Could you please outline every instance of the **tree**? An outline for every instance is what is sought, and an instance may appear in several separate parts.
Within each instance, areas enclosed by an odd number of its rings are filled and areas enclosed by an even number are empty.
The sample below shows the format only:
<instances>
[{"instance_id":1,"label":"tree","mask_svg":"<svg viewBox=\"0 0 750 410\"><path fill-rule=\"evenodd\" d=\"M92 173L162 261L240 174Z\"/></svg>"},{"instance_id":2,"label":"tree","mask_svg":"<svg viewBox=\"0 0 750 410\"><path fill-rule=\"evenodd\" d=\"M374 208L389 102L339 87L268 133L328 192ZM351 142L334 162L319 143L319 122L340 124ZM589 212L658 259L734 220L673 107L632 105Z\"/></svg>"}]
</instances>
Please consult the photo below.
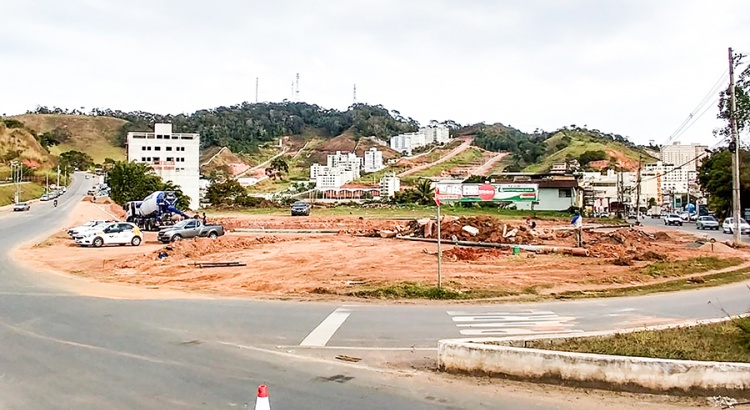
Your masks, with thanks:
<instances>
[{"instance_id":1,"label":"tree","mask_svg":"<svg viewBox=\"0 0 750 410\"><path fill-rule=\"evenodd\" d=\"M732 185L731 152L724 150L714 153L704 160L698 171L698 180L704 192L708 194L709 200L709 207L716 212L717 216L722 217L726 216L730 212L732 201ZM750 167L743 165L750 161L750 152L741 149L740 154L740 195L741 203L747 204L750 203Z\"/></svg>"},{"instance_id":2,"label":"tree","mask_svg":"<svg viewBox=\"0 0 750 410\"><path fill-rule=\"evenodd\" d=\"M740 72L735 84L736 113L738 133L750 128L750 65ZM728 88L720 92L718 104L719 112L717 118L727 121L725 127L714 130L715 135L727 138L731 136L729 119L730 117L730 104L731 90ZM735 68L739 67L742 61L747 56L740 54L733 55L733 63Z\"/></svg>"},{"instance_id":3,"label":"tree","mask_svg":"<svg viewBox=\"0 0 750 410\"><path fill-rule=\"evenodd\" d=\"M138 201L142 200L147 196L156 191L170 191L174 192L178 199L177 204L177 208L187 209L190 204L190 198L183 194L181 187L170 181L164 181L154 173L153 169L148 164L136 162L117 161L112 165L112 169L108 173L111 190L110 196L113 201L121 206L130 201Z\"/></svg>"},{"instance_id":4,"label":"tree","mask_svg":"<svg viewBox=\"0 0 750 410\"><path fill-rule=\"evenodd\" d=\"M71 150L72 151L67 151L60 154L59 161L61 168L68 169L72 168L82 170L88 169L94 166L94 162L92 158L88 154L79 151Z\"/></svg>"},{"instance_id":5,"label":"tree","mask_svg":"<svg viewBox=\"0 0 750 410\"><path fill-rule=\"evenodd\" d=\"M229 206L245 202L243 197L247 195L245 188L240 185L238 181L231 179L221 182L215 182L208 187L206 191L205 198L211 205L216 207L221 206Z\"/></svg>"},{"instance_id":6,"label":"tree","mask_svg":"<svg viewBox=\"0 0 750 410\"><path fill-rule=\"evenodd\" d=\"M653 207L656 206L657 202L655 198L654 199L653 197L648 199L648 205L649 207Z\"/></svg>"},{"instance_id":7,"label":"tree","mask_svg":"<svg viewBox=\"0 0 750 410\"><path fill-rule=\"evenodd\" d=\"M415 201L416 203L422 205L426 205L430 204L434 202L434 189L430 180L426 179L421 179L417 184L415 188L415 194L416 192Z\"/></svg>"},{"instance_id":8,"label":"tree","mask_svg":"<svg viewBox=\"0 0 750 410\"><path fill-rule=\"evenodd\" d=\"M283 174L289 172L289 167L286 161L282 157L277 157L271 162L270 166L265 169L265 174L271 178L275 180L276 178L283 179Z\"/></svg>"}]
</instances>

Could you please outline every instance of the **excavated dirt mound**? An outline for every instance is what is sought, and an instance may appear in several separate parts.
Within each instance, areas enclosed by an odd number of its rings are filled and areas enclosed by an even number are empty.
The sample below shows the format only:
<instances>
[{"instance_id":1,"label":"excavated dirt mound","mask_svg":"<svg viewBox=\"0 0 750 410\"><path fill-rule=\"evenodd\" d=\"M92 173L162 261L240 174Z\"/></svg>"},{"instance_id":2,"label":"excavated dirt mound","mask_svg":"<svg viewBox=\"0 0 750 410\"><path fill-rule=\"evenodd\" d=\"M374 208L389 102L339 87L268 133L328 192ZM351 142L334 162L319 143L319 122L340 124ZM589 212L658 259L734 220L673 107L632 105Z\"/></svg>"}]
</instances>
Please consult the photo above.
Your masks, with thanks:
<instances>
[{"instance_id":1,"label":"excavated dirt mound","mask_svg":"<svg viewBox=\"0 0 750 410\"><path fill-rule=\"evenodd\" d=\"M593 256L604 258L625 258L644 261L649 260L665 260L667 256L648 249L657 245L658 242L664 242L671 239L668 234L661 232L655 234L651 234L635 228L622 228L615 231L606 233L592 232L584 234L585 246Z\"/></svg>"},{"instance_id":2,"label":"excavated dirt mound","mask_svg":"<svg viewBox=\"0 0 750 410\"><path fill-rule=\"evenodd\" d=\"M458 218L446 216L442 218L441 227L441 238L448 240L461 240L481 242L504 243L514 243L531 244L540 243L540 236L546 236L551 239L554 235L550 232L545 231L541 232L532 231L524 225L514 225L490 216L462 217ZM398 230L401 235L408 236L430 238L437 238L437 231L436 222L431 220L413 220L405 227L400 227ZM463 227L474 228L478 231L475 235L467 231Z\"/></svg>"},{"instance_id":3,"label":"excavated dirt mound","mask_svg":"<svg viewBox=\"0 0 750 410\"><path fill-rule=\"evenodd\" d=\"M502 251L499 249L475 248L459 247L457 246L444 252L443 255L447 260L458 261L472 261L482 259L495 259L510 254L510 251Z\"/></svg>"}]
</instances>

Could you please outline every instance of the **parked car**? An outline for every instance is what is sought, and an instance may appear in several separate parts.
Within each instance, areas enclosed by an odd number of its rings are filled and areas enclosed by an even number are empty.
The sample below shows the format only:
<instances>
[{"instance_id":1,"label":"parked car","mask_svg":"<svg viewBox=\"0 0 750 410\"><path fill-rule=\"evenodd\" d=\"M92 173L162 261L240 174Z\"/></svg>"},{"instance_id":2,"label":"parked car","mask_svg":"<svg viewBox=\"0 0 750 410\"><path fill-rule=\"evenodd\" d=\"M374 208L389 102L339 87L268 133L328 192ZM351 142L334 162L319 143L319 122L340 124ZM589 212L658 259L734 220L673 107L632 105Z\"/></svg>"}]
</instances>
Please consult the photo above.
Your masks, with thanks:
<instances>
[{"instance_id":1,"label":"parked car","mask_svg":"<svg viewBox=\"0 0 750 410\"><path fill-rule=\"evenodd\" d=\"M714 217L710 216L700 216L696 221L696 229L703 230L707 229L718 230L719 228L719 223Z\"/></svg>"},{"instance_id":2,"label":"parked car","mask_svg":"<svg viewBox=\"0 0 750 410\"><path fill-rule=\"evenodd\" d=\"M140 230L135 224L127 222L116 222L107 224L101 229L92 231L83 236L76 239L76 244L83 246L87 246L100 247L106 245L125 245L130 244L134 246L139 246L143 240L143 236Z\"/></svg>"},{"instance_id":3,"label":"parked car","mask_svg":"<svg viewBox=\"0 0 750 410\"><path fill-rule=\"evenodd\" d=\"M187 219L177 223L174 225L160 230L157 236L158 240L163 243L167 243L184 239L199 237L206 237L214 239L220 236L224 235L224 229L222 225L204 225L199 219Z\"/></svg>"},{"instance_id":4,"label":"parked car","mask_svg":"<svg viewBox=\"0 0 750 410\"><path fill-rule=\"evenodd\" d=\"M69 229L67 232L69 236L74 237L79 235L85 231L90 230L102 224L110 223L114 221L98 220L90 220L83 224Z\"/></svg>"},{"instance_id":5,"label":"parked car","mask_svg":"<svg viewBox=\"0 0 750 410\"><path fill-rule=\"evenodd\" d=\"M307 203L303 201L298 201L293 204L291 208L291 216L309 216L310 214L310 205Z\"/></svg>"},{"instance_id":6,"label":"parked car","mask_svg":"<svg viewBox=\"0 0 750 410\"><path fill-rule=\"evenodd\" d=\"M51 199L49 194L47 192L40 197L40 201L47 201Z\"/></svg>"},{"instance_id":7,"label":"parked car","mask_svg":"<svg viewBox=\"0 0 750 410\"><path fill-rule=\"evenodd\" d=\"M29 211L30 209L30 204L26 202L20 202L16 204L15 204L13 208L13 211Z\"/></svg>"},{"instance_id":8,"label":"parked car","mask_svg":"<svg viewBox=\"0 0 750 410\"><path fill-rule=\"evenodd\" d=\"M682 221L689 221L690 217L690 214L687 212L683 212L679 214L679 216Z\"/></svg>"},{"instance_id":9,"label":"parked car","mask_svg":"<svg viewBox=\"0 0 750 410\"><path fill-rule=\"evenodd\" d=\"M683 221L678 214L671 213L664 215L664 221L665 225L672 225L681 226L683 225Z\"/></svg>"},{"instance_id":10,"label":"parked car","mask_svg":"<svg viewBox=\"0 0 750 410\"><path fill-rule=\"evenodd\" d=\"M734 222L732 216L724 220L722 225L722 229L724 233L733 233L734 227ZM742 217L739 221L740 229L740 234L750 234L750 226Z\"/></svg>"}]
</instances>

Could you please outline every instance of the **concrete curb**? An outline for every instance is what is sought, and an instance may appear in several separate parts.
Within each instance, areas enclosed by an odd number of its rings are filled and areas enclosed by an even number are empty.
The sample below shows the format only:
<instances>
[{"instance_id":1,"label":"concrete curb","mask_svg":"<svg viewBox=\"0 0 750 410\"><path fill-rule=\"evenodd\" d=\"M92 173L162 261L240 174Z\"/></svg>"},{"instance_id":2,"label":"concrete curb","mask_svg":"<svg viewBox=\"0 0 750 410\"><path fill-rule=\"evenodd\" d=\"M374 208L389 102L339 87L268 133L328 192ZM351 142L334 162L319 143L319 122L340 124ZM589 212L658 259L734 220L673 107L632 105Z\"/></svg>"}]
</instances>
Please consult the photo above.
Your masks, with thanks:
<instances>
[{"instance_id":1,"label":"concrete curb","mask_svg":"<svg viewBox=\"0 0 750 410\"><path fill-rule=\"evenodd\" d=\"M552 343L561 339L610 335L637 331L665 329L689 325L685 323L616 331L524 337L456 339L438 341L438 366L440 370L451 373L474 374L514 379L634 392L657 393L669 393L689 395L705 395L747 393L750 389L750 363L714 362L662 359L580 353L526 348L526 343L531 340ZM690 325L721 322L729 319L719 319L689 322Z\"/></svg>"}]
</instances>

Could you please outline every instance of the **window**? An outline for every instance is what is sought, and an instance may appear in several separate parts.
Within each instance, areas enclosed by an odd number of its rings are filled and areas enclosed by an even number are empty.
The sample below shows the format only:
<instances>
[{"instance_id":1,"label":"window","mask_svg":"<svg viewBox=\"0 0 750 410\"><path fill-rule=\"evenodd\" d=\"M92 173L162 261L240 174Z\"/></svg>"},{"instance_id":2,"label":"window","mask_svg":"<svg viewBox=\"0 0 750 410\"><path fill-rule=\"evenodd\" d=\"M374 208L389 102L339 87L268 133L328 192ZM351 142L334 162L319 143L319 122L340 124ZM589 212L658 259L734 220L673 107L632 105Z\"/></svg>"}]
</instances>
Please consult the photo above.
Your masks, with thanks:
<instances>
[{"instance_id":1,"label":"window","mask_svg":"<svg viewBox=\"0 0 750 410\"><path fill-rule=\"evenodd\" d=\"M561 198L570 198L572 197L572 193L570 189L558 189L558 197Z\"/></svg>"},{"instance_id":2,"label":"window","mask_svg":"<svg viewBox=\"0 0 750 410\"><path fill-rule=\"evenodd\" d=\"M154 163L158 163L160 161L160 157L154 157L153 160Z\"/></svg>"},{"instance_id":3,"label":"window","mask_svg":"<svg viewBox=\"0 0 750 410\"><path fill-rule=\"evenodd\" d=\"M145 148L147 149L146 150L150 151L151 149L151 147L149 146Z\"/></svg>"},{"instance_id":4,"label":"window","mask_svg":"<svg viewBox=\"0 0 750 410\"><path fill-rule=\"evenodd\" d=\"M143 152L144 151L146 150L146 146L143 146L141 147Z\"/></svg>"},{"instance_id":5,"label":"window","mask_svg":"<svg viewBox=\"0 0 750 410\"><path fill-rule=\"evenodd\" d=\"M166 149L166 151L172 151L172 147L171 146L167 146Z\"/></svg>"},{"instance_id":6,"label":"window","mask_svg":"<svg viewBox=\"0 0 750 410\"><path fill-rule=\"evenodd\" d=\"M156 151L160 151L161 149L161 147L159 146L155 146L154 149Z\"/></svg>"},{"instance_id":7,"label":"window","mask_svg":"<svg viewBox=\"0 0 750 410\"><path fill-rule=\"evenodd\" d=\"M142 157L141 160L141 162L146 162L147 161L146 157Z\"/></svg>"},{"instance_id":8,"label":"window","mask_svg":"<svg viewBox=\"0 0 750 410\"><path fill-rule=\"evenodd\" d=\"M174 162L174 158L172 157L167 157L166 160L168 162Z\"/></svg>"}]
</instances>

